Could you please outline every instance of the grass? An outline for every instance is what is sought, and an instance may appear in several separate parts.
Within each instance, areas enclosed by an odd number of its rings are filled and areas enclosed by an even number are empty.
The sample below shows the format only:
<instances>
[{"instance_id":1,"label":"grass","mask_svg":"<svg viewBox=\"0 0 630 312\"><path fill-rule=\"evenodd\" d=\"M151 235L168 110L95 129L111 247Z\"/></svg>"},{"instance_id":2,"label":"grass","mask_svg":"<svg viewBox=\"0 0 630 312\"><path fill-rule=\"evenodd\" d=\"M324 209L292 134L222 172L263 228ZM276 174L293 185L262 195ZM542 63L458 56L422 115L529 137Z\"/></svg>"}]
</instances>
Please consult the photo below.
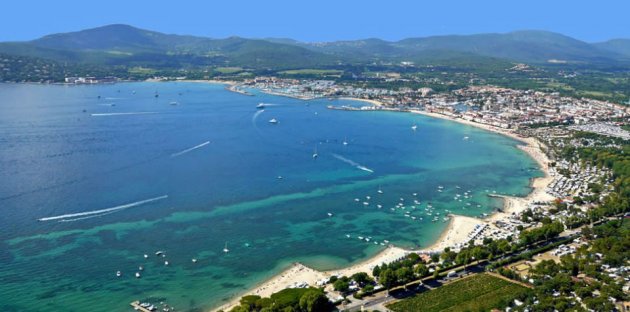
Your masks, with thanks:
<instances>
[{"instance_id":1,"label":"grass","mask_svg":"<svg viewBox=\"0 0 630 312\"><path fill-rule=\"evenodd\" d=\"M317 69L300 69L296 70L288 70L279 72L279 74L290 75L339 75L343 73L343 71L339 70Z\"/></svg>"},{"instance_id":2,"label":"grass","mask_svg":"<svg viewBox=\"0 0 630 312\"><path fill-rule=\"evenodd\" d=\"M420 294L394 303L387 307L395 312L412 311L434 312L441 311L488 311L494 308L503 307L521 293L528 291L527 288L487 274L477 274L449 284L445 285L434 290L424 292Z\"/></svg>"},{"instance_id":3,"label":"grass","mask_svg":"<svg viewBox=\"0 0 630 312\"><path fill-rule=\"evenodd\" d=\"M239 67L219 67L215 69L218 72L224 74L231 74L238 73L243 71L243 68Z\"/></svg>"}]
</instances>

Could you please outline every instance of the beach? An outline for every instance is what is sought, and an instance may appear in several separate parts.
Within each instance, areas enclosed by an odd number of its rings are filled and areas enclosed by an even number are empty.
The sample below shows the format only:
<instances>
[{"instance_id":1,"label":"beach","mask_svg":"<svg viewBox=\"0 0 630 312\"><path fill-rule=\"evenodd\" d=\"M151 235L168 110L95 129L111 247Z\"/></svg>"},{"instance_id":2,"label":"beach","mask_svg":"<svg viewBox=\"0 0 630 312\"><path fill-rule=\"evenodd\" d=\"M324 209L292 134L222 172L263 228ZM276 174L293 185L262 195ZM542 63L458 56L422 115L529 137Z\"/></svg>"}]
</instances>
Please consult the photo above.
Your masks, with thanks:
<instances>
[{"instance_id":1,"label":"beach","mask_svg":"<svg viewBox=\"0 0 630 312\"><path fill-rule=\"evenodd\" d=\"M531 203L554 200L553 196L546 193L546 187L553 179L549 173L549 161L543 150L542 144L534 138L527 138L521 137L510 131L487 125L434 113L414 110L410 112L431 117L444 119L469 125L504 135L525 143L517 147L526 153L537 162L545 176L533 179L530 183L532 190L526 197L518 197L498 195L504 202L503 211L494 213L487 218L483 219L458 215L450 215L450 221L447 227L435 243L429 246L418 250L409 250L391 245L376 255L350 267L327 271L318 271L297 263L288 269L264 282L253 289L241 295L255 294L263 297L267 297L296 283L305 282L312 286L319 280L333 276L348 276L360 272L365 272L371 275L372 269L377 265L393 262L404 257L411 252L422 253L430 253L443 251L445 247L461 246L470 240L469 234L477 227L484 224L492 228L494 222L506 219L525 210ZM240 297L235 297L235 299L213 311L223 310L227 311L239 304ZM367 102L377 105L381 105L379 101L351 98L344 98L350 100L355 100Z\"/></svg>"}]
</instances>

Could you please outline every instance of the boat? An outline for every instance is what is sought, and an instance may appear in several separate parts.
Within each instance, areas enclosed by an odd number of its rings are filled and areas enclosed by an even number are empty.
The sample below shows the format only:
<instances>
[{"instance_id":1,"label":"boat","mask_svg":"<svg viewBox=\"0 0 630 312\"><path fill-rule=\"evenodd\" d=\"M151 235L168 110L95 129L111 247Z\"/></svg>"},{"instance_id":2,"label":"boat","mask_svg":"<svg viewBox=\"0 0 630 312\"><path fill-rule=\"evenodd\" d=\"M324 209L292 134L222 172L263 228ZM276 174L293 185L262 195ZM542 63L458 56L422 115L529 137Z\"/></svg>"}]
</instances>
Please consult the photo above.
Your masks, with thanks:
<instances>
[{"instance_id":1,"label":"boat","mask_svg":"<svg viewBox=\"0 0 630 312\"><path fill-rule=\"evenodd\" d=\"M329 212L329 213L326 214L330 217L334 216L333 215L333 214Z\"/></svg>"},{"instance_id":2,"label":"boat","mask_svg":"<svg viewBox=\"0 0 630 312\"><path fill-rule=\"evenodd\" d=\"M164 261L164 265L167 266L169 265L169 262L168 261Z\"/></svg>"},{"instance_id":3,"label":"boat","mask_svg":"<svg viewBox=\"0 0 630 312\"><path fill-rule=\"evenodd\" d=\"M347 138L344 138L344 141L341 143L345 146L347 146L348 145Z\"/></svg>"},{"instance_id":4,"label":"boat","mask_svg":"<svg viewBox=\"0 0 630 312\"><path fill-rule=\"evenodd\" d=\"M223 250L224 253L228 253L229 251L228 246L227 248L227 243L226 241L225 246Z\"/></svg>"},{"instance_id":5,"label":"boat","mask_svg":"<svg viewBox=\"0 0 630 312\"><path fill-rule=\"evenodd\" d=\"M463 139L463 140L467 140L470 138L468 136L464 136Z\"/></svg>"},{"instance_id":6,"label":"boat","mask_svg":"<svg viewBox=\"0 0 630 312\"><path fill-rule=\"evenodd\" d=\"M155 254L157 256L164 256L165 252L163 251L156 251Z\"/></svg>"},{"instance_id":7,"label":"boat","mask_svg":"<svg viewBox=\"0 0 630 312\"><path fill-rule=\"evenodd\" d=\"M411 128L414 132L415 131L417 130L417 125L414 124Z\"/></svg>"},{"instance_id":8,"label":"boat","mask_svg":"<svg viewBox=\"0 0 630 312\"><path fill-rule=\"evenodd\" d=\"M264 103L260 102L262 103L260 103L255 107L258 109L264 109L266 107Z\"/></svg>"},{"instance_id":9,"label":"boat","mask_svg":"<svg viewBox=\"0 0 630 312\"><path fill-rule=\"evenodd\" d=\"M149 257L148 256L147 254L144 254L144 257L145 259Z\"/></svg>"},{"instance_id":10,"label":"boat","mask_svg":"<svg viewBox=\"0 0 630 312\"><path fill-rule=\"evenodd\" d=\"M116 274L117 277L121 277L122 275L121 271L117 271Z\"/></svg>"},{"instance_id":11,"label":"boat","mask_svg":"<svg viewBox=\"0 0 630 312\"><path fill-rule=\"evenodd\" d=\"M143 266L139 266L138 270L141 271L143 271Z\"/></svg>"},{"instance_id":12,"label":"boat","mask_svg":"<svg viewBox=\"0 0 630 312\"><path fill-rule=\"evenodd\" d=\"M136 278L140 278L141 276L139 272L136 272L135 275Z\"/></svg>"},{"instance_id":13,"label":"boat","mask_svg":"<svg viewBox=\"0 0 630 312\"><path fill-rule=\"evenodd\" d=\"M317 149L315 149L314 154L313 152L312 158L315 159L318 157Z\"/></svg>"},{"instance_id":14,"label":"boat","mask_svg":"<svg viewBox=\"0 0 630 312\"><path fill-rule=\"evenodd\" d=\"M179 103L175 101L171 101L169 104L174 106L179 104Z\"/></svg>"},{"instance_id":15,"label":"boat","mask_svg":"<svg viewBox=\"0 0 630 312\"><path fill-rule=\"evenodd\" d=\"M274 118L273 118L269 120L269 123L273 124L277 124L278 122L278 120Z\"/></svg>"},{"instance_id":16,"label":"boat","mask_svg":"<svg viewBox=\"0 0 630 312\"><path fill-rule=\"evenodd\" d=\"M192 261L193 263L197 263L197 259L195 258L193 258Z\"/></svg>"},{"instance_id":17,"label":"boat","mask_svg":"<svg viewBox=\"0 0 630 312\"><path fill-rule=\"evenodd\" d=\"M377 191L378 194L383 194L383 192L381 188L379 187Z\"/></svg>"}]
</instances>

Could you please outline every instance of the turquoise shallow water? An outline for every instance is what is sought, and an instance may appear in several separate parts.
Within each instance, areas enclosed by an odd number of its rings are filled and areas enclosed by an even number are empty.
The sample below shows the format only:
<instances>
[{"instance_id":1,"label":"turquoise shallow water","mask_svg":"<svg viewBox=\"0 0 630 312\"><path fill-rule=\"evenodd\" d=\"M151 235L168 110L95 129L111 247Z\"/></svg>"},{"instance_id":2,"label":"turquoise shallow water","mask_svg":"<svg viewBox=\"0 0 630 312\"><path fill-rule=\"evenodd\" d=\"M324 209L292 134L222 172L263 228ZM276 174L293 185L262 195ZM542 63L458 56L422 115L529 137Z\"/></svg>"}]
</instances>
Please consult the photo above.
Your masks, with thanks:
<instances>
[{"instance_id":1,"label":"turquoise shallow water","mask_svg":"<svg viewBox=\"0 0 630 312\"><path fill-rule=\"evenodd\" d=\"M409 114L381 112L346 112L325 109L328 104L354 104L350 101L313 100L309 102L257 93L253 98L225 91L221 85L194 83L133 83L92 86L0 85L0 285L0 307L6 311L82 311L87 307L95 311L129 311L128 303L138 299L165 300L182 311L216 307L298 260L319 269L339 268L363 260L386 247L376 243L386 240L403 247L428 246L447 225L442 219L432 222L435 212L451 212L474 216L494 210L500 203L488 198L488 192L522 195L529 193L529 179L540 175L533 160L517 148L514 140L461 124ZM37 219L102 210L116 206L122 209L42 221ZM126 205L165 195L169 196L141 205ZM263 112L254 108L258 102L271 103ZM140 279L132 277L139 265L145 266ZM167 258L153 256L156 250L165 250ZM432 216L426 216L428 204L435 208ZM469 199L455 196L470 190ZM280 122L276 125L267 123L272 117ZM359 240L357 236L370 237L372 241ZM124 274L119 278L114 275L118 269ZM226 241L230 252L223 253ZM405 209L395 206L402 202Z\"/></svg>"}]
</instances>

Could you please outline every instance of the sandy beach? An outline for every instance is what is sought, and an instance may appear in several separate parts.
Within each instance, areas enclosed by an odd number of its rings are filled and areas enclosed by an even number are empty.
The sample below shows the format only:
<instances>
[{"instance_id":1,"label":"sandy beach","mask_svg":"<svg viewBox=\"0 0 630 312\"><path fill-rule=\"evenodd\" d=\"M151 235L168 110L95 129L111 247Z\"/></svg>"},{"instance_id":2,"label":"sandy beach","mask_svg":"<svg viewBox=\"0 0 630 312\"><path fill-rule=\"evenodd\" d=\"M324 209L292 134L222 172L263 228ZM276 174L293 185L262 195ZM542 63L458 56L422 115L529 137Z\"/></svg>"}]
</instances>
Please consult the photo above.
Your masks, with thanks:
<instances>
[{"instance_id":1,"label":"sandy beach","mask_svg":"<svg viewBox=\"0 0 630 312\"><path fill-rule=\"evenodd\" d=\"M525 152L537 162L544 173L544 177L536 178L531 181L532 192L525 197L500 196L504 201L504 207L503 212L497 212L484 219L458 215L451 215L451 219L447 227L438 240L430 246L419 250L408 250L392 245L376 255L350 267L327 271L318 271L300 264L295 264L288 269L266 281L257 287L241 295L254 294L264 297L288 287L298 282L305 282L312 286L319 280L335 275L339 276L343 275L348 276L358 272L366 272L370 274L374 266L395 261L412 252L422 253L439 252L445 248L463 244L471 240L468 236L477 225L485 224L491 226L493 222L507 218L526 209L530 203L542 201L549 201L555 198L545 192L546 187L553 179L549 174L549 161L543 150L542 144L533 138L523 138L508 130L444 115L415 110L410 112L437 118L445 119L477 127L511 137L526 144L517 147ZM212 311L222 310L227 311L238 304L240 297ZM369 102L376 105L381 105L381 102L365 99L346 98L344 99Z\"/></svg>"}]
</instances>

